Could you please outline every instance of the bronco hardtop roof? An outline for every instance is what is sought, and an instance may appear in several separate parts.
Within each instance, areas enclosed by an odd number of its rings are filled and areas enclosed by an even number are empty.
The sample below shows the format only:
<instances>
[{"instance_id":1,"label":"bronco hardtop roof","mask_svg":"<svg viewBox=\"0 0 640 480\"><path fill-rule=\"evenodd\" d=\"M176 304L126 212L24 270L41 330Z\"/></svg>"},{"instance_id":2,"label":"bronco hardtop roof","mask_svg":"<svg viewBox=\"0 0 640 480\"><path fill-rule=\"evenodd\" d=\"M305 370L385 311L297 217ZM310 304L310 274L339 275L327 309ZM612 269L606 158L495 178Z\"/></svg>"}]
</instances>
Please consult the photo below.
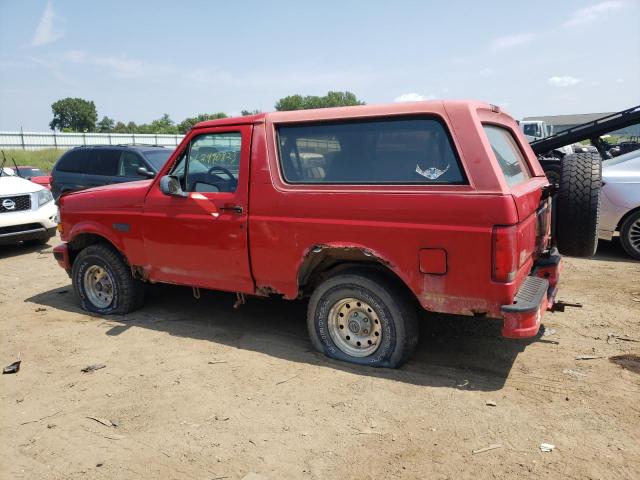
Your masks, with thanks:
<instances>
[{"instance_id":1,"label":"bronco hardtop roof","mask_svg":"<svg viewBox=\"0 0 640 480\"><path fill-rule=\"evenodd\" d=\"M287 111L279 111L241 117L235 117L205 121L197 124L192 128L201 128L253 124L267 122L294 122L331 120L354 117L369 117L424 113L441 113L449 107L458 107L465 106L470 110L477 110L482 109L499 111L499 107L483 102L471 100L434 100L426 101L355 106Z\"/></svg>"}]
</instances>

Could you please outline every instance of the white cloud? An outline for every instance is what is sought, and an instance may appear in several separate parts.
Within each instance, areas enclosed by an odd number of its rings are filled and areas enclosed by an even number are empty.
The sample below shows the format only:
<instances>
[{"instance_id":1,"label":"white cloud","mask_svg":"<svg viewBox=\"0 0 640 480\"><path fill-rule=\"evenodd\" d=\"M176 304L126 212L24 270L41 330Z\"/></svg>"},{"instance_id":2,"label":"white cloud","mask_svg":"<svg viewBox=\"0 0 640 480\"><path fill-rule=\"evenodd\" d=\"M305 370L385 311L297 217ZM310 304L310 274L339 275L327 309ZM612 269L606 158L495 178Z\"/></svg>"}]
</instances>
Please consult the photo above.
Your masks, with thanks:
<instances>
[{"instance_id":1,"label":"white cloud","mask_svg":"<svg viewBox=\"0 0 640 480\"><path fill-rule=\"evenodd\" d=\"M416 93L405 93L395 98L393 102L412 102L419 101L432 100L436 98L434 95L423 95Z\"/></svg>"},{"instance_id":2,"label":"white cloud","mask_svg":"<svg viewBox=\"0 0 640 480\"><path fill-rule=\"evenodd\" d=\"M557 87L564 87L573 86L581 82L581 79L575 77L569 76L553 76L548 79L547 83L552 86Z\"/></svg>"},{"instance_id":3,"label":"white cloud","mask_svg":"<svg viewBox=\"0 0 640 480\"><path fill-rule=\"evenodd\" d=\"M623 1L609 0L576 10L572 14L567 21L563 22L563 26L568 27L573 27L583 25L601 19L603 15L611 11L617 10L623 7Z\"/></svg>"},{"instance_id":4,"label":"white cloud","mask_svg":"<svg viewBox=\"0 0 640 480\"><path fill-rule=\"evenodd\" d=\"M31 44L34 46L40 46L54 42L63 36L64 31L55 25L56 21L60 18L55 14L51 0L49 0L46 5L35 31Z\"/></svg>"},{"instance_id":5,"label":"white cloud","mask_svg":"<svg viewBox=\"0 0 640 480\"><path fill-rule=\"evenodd\" d=\"M530 42L535 38L535 34L529 33L523 33L519 34L516 34L498 37L493 40L490 47L494 50L499 50L513 47L525 44Z\"/></svg>"},{"instance_id":6,"label":"white cloud","mask_svg":"<svg viewBox=\"0 0 640 480\"><path fill-rule=\"evenodd\" d=\"M122 56L103 56L90 54L81 50L63 52L61 59L65 61L77 64L93 66L108 70L114 76L126 78L140 77L153 75L170 73L173 69L172 67L163 65L152 65L136 59L132 59Z\"/></svg>"},{"instance_id":7,"label":"white cloud","mask_svg":"<svg viewBox=\"0 0 640 480\"><path fill-rule=\"evenodd\" d=\"M81 85L74 79L69 77L63 73L60 69L60 62L37 57L29 56L28 59L32 62L32 66L37 65L42 67L49 71L50 74L61 83L67 86L77 88Z\"/></svg>"}]
</instances>

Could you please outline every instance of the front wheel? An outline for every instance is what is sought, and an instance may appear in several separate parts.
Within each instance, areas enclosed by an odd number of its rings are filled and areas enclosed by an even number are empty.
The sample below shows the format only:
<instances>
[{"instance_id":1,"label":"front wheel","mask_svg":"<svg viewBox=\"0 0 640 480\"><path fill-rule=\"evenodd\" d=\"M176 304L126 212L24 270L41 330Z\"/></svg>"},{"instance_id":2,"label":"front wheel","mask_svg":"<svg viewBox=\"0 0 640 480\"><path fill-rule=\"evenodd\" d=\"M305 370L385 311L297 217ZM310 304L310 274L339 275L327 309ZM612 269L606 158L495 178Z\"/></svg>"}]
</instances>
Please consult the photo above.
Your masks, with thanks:
<instances>
[{"instance_id":1,"label":"front wheel","mask_svg":"<svg viewBox=\"0 0 640 480\"><path fill-rule=\"evenodd\" d=\"M80 251L74 261L72 269L72 280L74 289L82 304L83 309L100 314L126 314L139 307L143 303L144 284L132 276L130 269L118 252L110 246L103 244L93 244Z\"/></svg>"},{"instance_id":2,"label":"front wheel","mask_svg":"<svg viewBox=\"0 0 640 480\"><path fill-rule=\"evenodd\" d=\"M385 277L376 272L355 270L331 278L322 283L314 292L309 302L307 325L312 343L317 350L332 358L352 363L377 367L396 368L406 362L417 345L418 333L416 307L408 295Z\"/></svg>"},{"instance_id":3,"label":"front wheel","mask_svg":"<svg viewBox=\"0 0 640 480\"><path fill-rule=\"evenodd\" d=\"M620 230L620 237L621 243L626 253L636 260L640 260L640 211L638 211L628 217L624 222Z\"/></svg>"}]
</instances>

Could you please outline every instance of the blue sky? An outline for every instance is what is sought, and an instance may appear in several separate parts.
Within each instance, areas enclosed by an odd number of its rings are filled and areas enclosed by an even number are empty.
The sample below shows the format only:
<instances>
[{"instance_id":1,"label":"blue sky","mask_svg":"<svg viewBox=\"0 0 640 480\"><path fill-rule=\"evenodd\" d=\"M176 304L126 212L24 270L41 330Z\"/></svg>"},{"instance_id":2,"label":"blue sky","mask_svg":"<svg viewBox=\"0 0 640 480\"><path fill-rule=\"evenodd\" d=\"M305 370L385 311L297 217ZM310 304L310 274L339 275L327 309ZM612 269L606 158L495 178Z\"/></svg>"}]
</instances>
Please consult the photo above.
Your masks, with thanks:
<instances>
[{"instance_id":1,"label":"blue sky","mask_svg":"<svg viewBox=\"0 0 640 480\"><path fill-rule=\"evenodd\" d=\"M148 122L167 112L177 122L195 114L222 111L233 114L243 109L271 110L278 98L292 93L323 94L330 90L349 90L368 103L385 103L402 100L442 98L475 98L498 104L517 118L532 115L614 111L640 103L640 0L567 1L406 1L350 0L313 2L297 1L126 1L0 0L0 130L47 130L53 101L69 96L95 100L99 115L125 121Z\"/></svg>"}]
</instances>

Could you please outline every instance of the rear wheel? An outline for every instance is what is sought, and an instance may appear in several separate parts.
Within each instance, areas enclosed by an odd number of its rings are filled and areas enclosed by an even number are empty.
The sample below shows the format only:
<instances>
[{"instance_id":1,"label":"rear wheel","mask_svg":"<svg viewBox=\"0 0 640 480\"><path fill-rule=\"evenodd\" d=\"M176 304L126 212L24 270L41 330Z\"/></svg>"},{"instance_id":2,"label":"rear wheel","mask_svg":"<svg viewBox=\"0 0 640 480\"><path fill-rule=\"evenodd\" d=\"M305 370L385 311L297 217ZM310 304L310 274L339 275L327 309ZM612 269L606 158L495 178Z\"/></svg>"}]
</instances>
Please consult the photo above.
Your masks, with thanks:
<instances>
[{"instance_id":1,"label":"rear wheel","mask_svg":"<svg viewBox=\"0 0 640 480\"><path fill-rule=\"evenodd\" d=\"M602 163L599 155L591 153L578 153L565 156L561 163L561 170L558 193L556 199L556 222L555 229L557 246L560 252L566 255L580 257L591 257L597 249L600 206L600 199Z\"/></svg>"},{"instance_id":2,"label":"rear wheel","mask_svg":"<svg viewBox=\"0 0 640 480\"><path fill-rule=\"evenodd\" d=\"M635 259L640 260L640 211L638 211L628 217L621 226L620 233L620 241L626 253Z\"/></svg>"},{"instance_id":3,"label":"rear wheel","mask_svg":"<svg viewBox=\"0 0 640 480\"><path fill-rule=\"evenodd\" d=\"M328 279L315 290L309 302L307 324L312 343L317 350L334 359L370 366L395 368L401 365L409 358L417 343L418 333L416 307L407 294L384 276L376 272L364 270L353 270Z\"/></svg>"},{"instance_id":4,"label":"rear wheel","mask_svg":"<svg viewBox=\"0 0 640 480\"><path fill-rule=\"evenodd\" d=\"M142 305L144 294L144 284L132 276L130 269L121 256L114 248L104 244L95 244L87 247L78 254L74 261L72 269L72 280L75 291L81 301L83 308L88 311L101 314L126 314Z\"/></svg>"}]
</instances>

